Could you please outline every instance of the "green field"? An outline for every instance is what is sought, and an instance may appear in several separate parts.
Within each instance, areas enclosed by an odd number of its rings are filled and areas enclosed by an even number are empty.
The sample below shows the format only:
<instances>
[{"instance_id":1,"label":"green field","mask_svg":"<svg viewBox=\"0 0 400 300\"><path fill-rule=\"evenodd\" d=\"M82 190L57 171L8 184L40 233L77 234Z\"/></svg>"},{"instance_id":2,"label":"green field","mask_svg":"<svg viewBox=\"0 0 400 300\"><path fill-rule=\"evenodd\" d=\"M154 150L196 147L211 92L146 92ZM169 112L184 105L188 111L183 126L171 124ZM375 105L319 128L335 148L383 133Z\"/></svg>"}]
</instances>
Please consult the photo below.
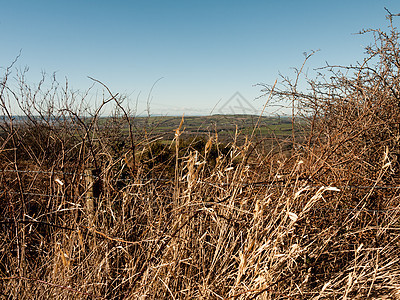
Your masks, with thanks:
<instances>
[{"instance_id":1,"label":"green field","mask_svg":"<svg viewBox=\"0 0 400 300\"><path fill-rule=\"evenodd\" d=\"M292 131L292 125L291 118L287 117L269 117L265 116L261 117L252 115L212 115L210 116L192 116L184 117L184 121L181 130L183 138L197 136L206 136L218 134L218 140L225 141L230 140L237 134L244 136L253 134L259 137L270 137L275 136L280 138L284 138L291 135ZM151 117L136 117L133 123L137 132L141 131L153 137L161 137L165 140L172 140L175 134L175 130L179 127L182 117L160 116L155 116Z\"/></svg>"}]
</instances>

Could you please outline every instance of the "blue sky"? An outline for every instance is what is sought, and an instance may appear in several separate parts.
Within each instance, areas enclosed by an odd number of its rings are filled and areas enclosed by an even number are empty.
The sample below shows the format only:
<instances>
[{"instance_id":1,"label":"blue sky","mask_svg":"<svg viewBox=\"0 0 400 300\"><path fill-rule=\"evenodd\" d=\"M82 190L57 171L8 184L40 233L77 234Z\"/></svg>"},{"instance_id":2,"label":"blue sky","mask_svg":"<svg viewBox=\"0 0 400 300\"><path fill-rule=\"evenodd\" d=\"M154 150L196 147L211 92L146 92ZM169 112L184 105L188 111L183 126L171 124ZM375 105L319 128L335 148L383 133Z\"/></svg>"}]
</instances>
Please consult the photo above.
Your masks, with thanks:
<instances>
[{"instance_id":1,"label":"blue sky","mask_svg":"<svg viewBox=\"0 0 400 300\"><path fill-rule=\"evenodd\" d=\"M140 1L103 1L97 0L43 1L6 1L0 0L0 30L1 34L0 61L1 71L12 62L21 49L21 56L16 64L17 68L29 67L27 78L32 85L37 84L43 71L50 75L54 72L61 83L67 78L73 90L86 91L92 84L87 75L104 82L113 92L129 95L131 106L138 100L138 115L145 110L147 97L154 83L159 79L152 92L150 107L151 114L178 115L183 113L208 115L216 105L215 111L238 92L259 111L263 105L266 98L255 100L261 93L257 83L273 84L280 74L293 76L293 67L299 67L304 60L303 51L320 50L310 61L307 66L311 72L313 68L329 63L347 65L363 59L364 47L371 43L371 36L361 36L353 34L365 28L387 28L385 6L393 13L400 13L400 1L369 0L325 1L318 0L290 1L285 0L277 1L158 1L154 0ZM95 105L96 92L101 95L101 86L93 88L88 98ZM394 25L400 24L400 18L394 18ZM266 110L273 114L274 107Z\"/></svg>"}]
</instances>

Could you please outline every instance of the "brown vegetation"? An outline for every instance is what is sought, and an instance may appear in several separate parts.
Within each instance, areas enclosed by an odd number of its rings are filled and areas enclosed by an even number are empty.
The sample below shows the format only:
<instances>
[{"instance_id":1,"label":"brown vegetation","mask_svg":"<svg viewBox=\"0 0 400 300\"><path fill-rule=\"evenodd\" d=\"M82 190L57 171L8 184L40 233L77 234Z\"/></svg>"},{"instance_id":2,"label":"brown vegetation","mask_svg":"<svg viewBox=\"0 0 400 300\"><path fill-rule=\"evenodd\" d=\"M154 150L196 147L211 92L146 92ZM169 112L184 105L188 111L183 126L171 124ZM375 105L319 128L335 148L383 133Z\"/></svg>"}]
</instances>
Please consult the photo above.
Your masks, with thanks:
<instances>
[{"instance_id":1,"label":"brown vegetation","mask_svg":"<svg viewBox=\"0 0 400 300\"><path fill-rule=\"evenodd\" d=\"M0 138L0 294L3 298L26 299L192 299L334 299L399 297L400 281L400 251L398 233L400 228L399 175L400 51L395 28L391 27L389 33L377 30L367 31L375 36L375 43L367 49L367 57L358 65L347 67L328 67L322 70L327 76L308 81L309 93L297 91L297 79L283 81L283 88L266 86L266 93L276 99L291 99L296 116L293 122L304 127L303 137L296 131L290 139L294 145L289 156L277 139L272 149L259 147L262 141L251 133L239 141L235 135L228 145L220 144L216 132L210 132L207 139L182 140L183 124L176 129L174 144L165 144L155 141L135 127L133 114L123 106L123 98L108 91L109 95L95 112L85 108L84 94L80 97L54 81L46 91L42 84L34 89L26 85L23 74L18 79L21 88L15 91L9 83L10 66L3 79L0 91L2 115ZM105 122L99 122L100 111L106 105L115 105L115 114ZM18 118L11 113L12 105L18 105L24 115Z\"/></svg>"}]
</instances>

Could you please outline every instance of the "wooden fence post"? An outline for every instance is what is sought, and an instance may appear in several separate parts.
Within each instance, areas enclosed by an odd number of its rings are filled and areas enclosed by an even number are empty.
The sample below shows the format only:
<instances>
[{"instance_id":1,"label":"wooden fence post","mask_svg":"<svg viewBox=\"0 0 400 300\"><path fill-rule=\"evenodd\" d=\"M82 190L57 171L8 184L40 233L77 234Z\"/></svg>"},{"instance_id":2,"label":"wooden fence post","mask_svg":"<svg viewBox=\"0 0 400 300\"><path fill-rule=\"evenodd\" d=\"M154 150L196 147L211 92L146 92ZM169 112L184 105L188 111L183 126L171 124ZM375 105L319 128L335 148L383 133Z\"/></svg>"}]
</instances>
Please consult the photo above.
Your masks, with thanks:
<instances>
[{"instance_id":1,"label":"wooden fence post","mask_svg":"<svg viewBox=\"0 0 400 300\"><path fill-rule=\"evenodd\" d=\"M90 225L93 225L95 214L95 207L96 203L95 202L96 198L98 198L100 194L100 180L99 176L100 174L99 170L92 168L88 168L84 170L86 186L86 209L88 216Z\"/></svg>"}]
</instances>

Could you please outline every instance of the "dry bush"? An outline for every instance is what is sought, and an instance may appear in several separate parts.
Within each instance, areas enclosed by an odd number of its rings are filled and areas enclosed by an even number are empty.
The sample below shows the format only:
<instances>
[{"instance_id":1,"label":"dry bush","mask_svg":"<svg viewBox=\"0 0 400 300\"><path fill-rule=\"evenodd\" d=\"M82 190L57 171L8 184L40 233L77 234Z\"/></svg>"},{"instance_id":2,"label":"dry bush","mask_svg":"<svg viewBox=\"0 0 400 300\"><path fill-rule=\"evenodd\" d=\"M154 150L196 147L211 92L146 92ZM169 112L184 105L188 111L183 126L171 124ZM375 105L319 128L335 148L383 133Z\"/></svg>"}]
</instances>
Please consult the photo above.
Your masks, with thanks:
<instances>
[{"instance_id":1,"label":"dry bush","mask_svg":"<svg viewBox=\"0 0 400 300\"><path fill-rule=\"evenodd\" d=\"M250 135L240 146L234 141L224 148L210 132L210 140L182 142L182 124L176 131L174 144L154 146L151 139L134 126L134 115L123 107L123 99L103 86L109 95L94 112L85 108L85 95L79 96L54 82L45 93L41 86L33 93L20 76L22 89L17 93L8 85L9 69L5 75L0 90L2 115L0 141L0 226L0 293L3 298L26 299L165 299L368 299L396 299L400 285L399 242L399 194L396 185L396 156L398 137L398 51L397 34L393 26L389 34L374 30L376 43L368 51L368 57L360 65L347 68L354 73L344 74L341 68L328 68L334 73L329 82L310 80L311 93L298 93L295 82L287 81L289 89L268 91L274 97L289 97L300 110L298 126L305 126L304 137L294 132L292 143L303 143L292 148L291 156L279 145L265 153L258 146L262 143ZM111 104L116 107L112 118L101 119L101 108ZM24 114L23 118L12 116L10 103L18 103ZM173 172L163 170L164 158Z\"/></svg>"},{"instance_id":2,"label":"dry bush","mask_svg":"<svg viewBox=\"0 0 400 300\"><path fill-rule=\"evenodd\" d=\"M319 76L315 79L306 78L309 92L298 92L298 81L302 74L303 68L299 70L295 80L285 79L284 89L272 91L273 95L279 99L286 98L292 101L293 109L297 111L296 119L305 129L305 143L301 147L301 154L306 160L309 166L307 172L310 180L321 183L354 184L394 183L398 175L399 167L398 161L400 132L399 125L400 101L399 86L400 56L398 40L398 33L391 21L388 33L378 30L364 30L360 34L372 34L375 42L366 49L366 57L360 62L353 66L327 66L319 69ZM388 171L381 175L381 166L388 166ZM266 86L266 91L271 91L270 87ZM311 58L312 54L305 59Z\"/></svg>"}]
</instances>

